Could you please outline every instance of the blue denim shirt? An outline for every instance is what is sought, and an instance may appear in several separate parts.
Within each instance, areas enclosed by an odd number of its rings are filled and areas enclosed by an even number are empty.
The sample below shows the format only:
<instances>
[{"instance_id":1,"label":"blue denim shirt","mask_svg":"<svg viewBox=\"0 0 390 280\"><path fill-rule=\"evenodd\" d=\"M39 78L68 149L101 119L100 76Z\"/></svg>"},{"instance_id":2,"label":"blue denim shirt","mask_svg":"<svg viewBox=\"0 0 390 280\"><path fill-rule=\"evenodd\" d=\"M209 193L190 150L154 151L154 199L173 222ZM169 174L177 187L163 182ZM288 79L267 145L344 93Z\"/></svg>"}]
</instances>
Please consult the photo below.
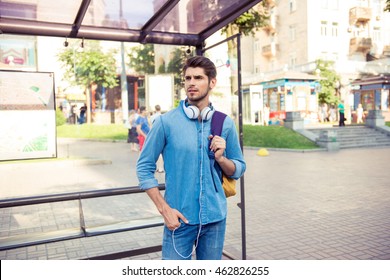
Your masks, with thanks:
<instances>
[{"instance_id":1,"label":"blue denim shirt","mask_svg":"<svg viewBox=\"0 0 390 280\"><path fill-rule=\"evenodd\" d=\"M209 157L209 140L211 120L205 121L191 120L185 114L181 105L157 118L146 139L144 146L137 163L137 174L142 191L158 186L158 182L154 176L158 157L162 153L164 161L166 191L164 197L168 204L182 213L188 220L190 224L205 224L220 221L226 218L227 212L227 204L218 170L210 166L213 161ZM240 146L235 124L230 117L226 117L221 135L226 141L225 157L233 161L236 168L231 178L238 179L245 173L246 166Z\"/></svg>"}]
</instances>

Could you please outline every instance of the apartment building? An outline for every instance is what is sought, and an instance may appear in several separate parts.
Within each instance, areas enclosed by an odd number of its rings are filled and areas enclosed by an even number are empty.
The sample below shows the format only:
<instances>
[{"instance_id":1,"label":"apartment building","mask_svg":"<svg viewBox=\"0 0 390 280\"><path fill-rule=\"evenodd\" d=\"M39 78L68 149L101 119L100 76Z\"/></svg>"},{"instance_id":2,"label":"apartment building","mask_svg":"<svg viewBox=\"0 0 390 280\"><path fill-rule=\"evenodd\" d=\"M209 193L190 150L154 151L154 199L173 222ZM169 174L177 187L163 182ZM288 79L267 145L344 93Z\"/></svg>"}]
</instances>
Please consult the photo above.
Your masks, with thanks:
<instances>
[{"instance_id":1,"label":"apartment building","mask_svg":"<svg viewBox=\"0 0 390 280\"><path fill-rule=\"evenodd\" d=\"M243 83L248 89L250 85L267 85L266 81L274 83L282 79L291 81L293 75L297 80L304 81L311 89L311 93L307 98L306 102L310 103L316 91L313 77L305 80L305 76L300 76L296 73L316 74L316 66L314 62L318 59L334 61L334 69L341 77L338 90L348 109L348 114L352 113L360 102L366 110L381 108L388 119L389 103L389 86L387 78L390 53L390 13L384 12L385 0L283 0L276 1L269 0L270 8L270 16L269 25L260 31L256 32L255 36L248 36L243 39L242 48L246 55L243 60ZM289 91L283 88L283 84L277 84L272 90L279 93L279 104L281 95L286 100ZM252 122L256 113L252 109L251 116L247 116L246 122ZM295 101L291 109L303 111L299 106L299 101ZM264 106L268 100L257 99L260 106ZM364 84L364 76L370 76L369 83ZM377 76L377 84L373 87L373 77ZM264 99L268 93L267 89L263 88ZM362 78L362 86L354 80ZM276 110L287 109L280 106ZM248 107L257 107L252 105Z\"/></svg>"}]
</instances>

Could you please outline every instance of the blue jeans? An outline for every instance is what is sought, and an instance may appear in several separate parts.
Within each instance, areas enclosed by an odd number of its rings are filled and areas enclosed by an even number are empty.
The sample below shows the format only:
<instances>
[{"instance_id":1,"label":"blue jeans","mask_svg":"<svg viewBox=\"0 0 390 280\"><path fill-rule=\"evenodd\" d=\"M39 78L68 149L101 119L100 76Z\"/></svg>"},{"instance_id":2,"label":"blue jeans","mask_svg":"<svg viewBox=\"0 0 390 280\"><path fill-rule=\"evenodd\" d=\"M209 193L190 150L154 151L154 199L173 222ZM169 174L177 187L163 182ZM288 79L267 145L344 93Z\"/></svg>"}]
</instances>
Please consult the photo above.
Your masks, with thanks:
<instances>
[{"instance_id":1,"label":"blue jeans","mask_svg":"<svg viewBox=\"0 0 390 280\"><path fill-rule=\"evenodd\" d=\"M164 230L162 252L162 260L191 260L193 250L196 245L196 260L221 260L222 256L226 226L226 219L219 222L202 225L199 233L199 229L200 225L188 225L181 222L180 227L173 231L169 230L165 225Z\"/></svg>"}]
</instances>

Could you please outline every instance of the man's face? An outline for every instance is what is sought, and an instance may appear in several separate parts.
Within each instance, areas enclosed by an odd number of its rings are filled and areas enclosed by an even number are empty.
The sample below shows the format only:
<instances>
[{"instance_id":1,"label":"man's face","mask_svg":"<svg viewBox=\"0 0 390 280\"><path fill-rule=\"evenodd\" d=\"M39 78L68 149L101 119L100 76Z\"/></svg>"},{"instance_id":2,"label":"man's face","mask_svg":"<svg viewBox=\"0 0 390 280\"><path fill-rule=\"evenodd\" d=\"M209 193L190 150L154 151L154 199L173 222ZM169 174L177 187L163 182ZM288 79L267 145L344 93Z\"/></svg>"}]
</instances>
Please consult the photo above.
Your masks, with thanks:
<instances>
[{"instance_id":1,"label":"man's face","mask_svg":"<svg viewBox=\"0 0 390 280\"><path fill-rule=\"evenodd\" d=\"M211 79L210 82L207 76L206 76L203 68L195 67L197 68L187 68L184 76L185 80L185 88L188 100L194 102L200 101L207 96L209 91L215 86L216 79Z\"/></svg>"}]
</instances>

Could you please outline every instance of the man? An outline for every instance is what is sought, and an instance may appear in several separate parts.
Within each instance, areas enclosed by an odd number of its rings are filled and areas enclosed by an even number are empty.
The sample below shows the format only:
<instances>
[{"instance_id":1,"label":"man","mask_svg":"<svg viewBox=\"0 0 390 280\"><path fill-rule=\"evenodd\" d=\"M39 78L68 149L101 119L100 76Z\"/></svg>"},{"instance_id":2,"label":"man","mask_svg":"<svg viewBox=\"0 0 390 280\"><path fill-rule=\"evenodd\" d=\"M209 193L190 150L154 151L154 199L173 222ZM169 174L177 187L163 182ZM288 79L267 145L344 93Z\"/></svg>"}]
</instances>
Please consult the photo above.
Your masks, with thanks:
<instances>
[{"instance_id":1,"label":"man","mask_svg":"<svg viewBox=\"0 0 390 280\"><path fill-rule=\"evenodd\" d=\"M176 108L156 119L145 143L144 148L137 163L137 173L140 183L140 188L145 190L163 217L165 222L162 249L162 259L191 259L192 254L196 251L196 259L221 259L222 255L226 225L227 203L222 186L220 173L211 164L210 152L214 152L214 158L223 172L229 177L239 179L245 171L246 165L240 148L236 129L234 123L230 117L225 118L221 137L210 135L211 119L214 110L209 100L209 94L216 84L216 67L208 58L197 56L187 60L183 70L185 80L184 84L187 98ZM154 176L156 168L156 162L161 152L163 154L165 170L165 182L166 188L164 198L157 187L158 183Z\"/></svg>"},{"instance_id":2,"label":"man","mask_svg":"<svg viewBox=\"0 0 390 280\"><path fill-rule=\"evenodd\" d=\"M338 105L339 117L339 127L344 126L345 126L345 117L344 112L345 114L345 110L344 105L342 100Z\"/></svg>"},{"instance_id":3,"label":"man","mask_svg":"<svg viewBox=\"0 0 390 280\"><path fill-rule=\"evenodd\" d=\"M160 116L161 116L161 108L159 104L155 105L155 112L151 117L150 121L152 125L156 121L154 120ZM157 162L157 172L162 173L164 172L164 165L162 156L160 153L160 155Z\"/></svg>"},{"instance_id":4,"label":"man","mask_svg":"<svg viewBox=\"0 0 390 280\"><path fill-rule=\"evenodd\" d=\"M146 106L141 106L140 108L140 112L139 116L136 120L136 129L138 134L139 148L140 152L142 150L146 137L150 130L150 127L148 117L148 112L145 107Z\"/></svg>"}]
</instances>

